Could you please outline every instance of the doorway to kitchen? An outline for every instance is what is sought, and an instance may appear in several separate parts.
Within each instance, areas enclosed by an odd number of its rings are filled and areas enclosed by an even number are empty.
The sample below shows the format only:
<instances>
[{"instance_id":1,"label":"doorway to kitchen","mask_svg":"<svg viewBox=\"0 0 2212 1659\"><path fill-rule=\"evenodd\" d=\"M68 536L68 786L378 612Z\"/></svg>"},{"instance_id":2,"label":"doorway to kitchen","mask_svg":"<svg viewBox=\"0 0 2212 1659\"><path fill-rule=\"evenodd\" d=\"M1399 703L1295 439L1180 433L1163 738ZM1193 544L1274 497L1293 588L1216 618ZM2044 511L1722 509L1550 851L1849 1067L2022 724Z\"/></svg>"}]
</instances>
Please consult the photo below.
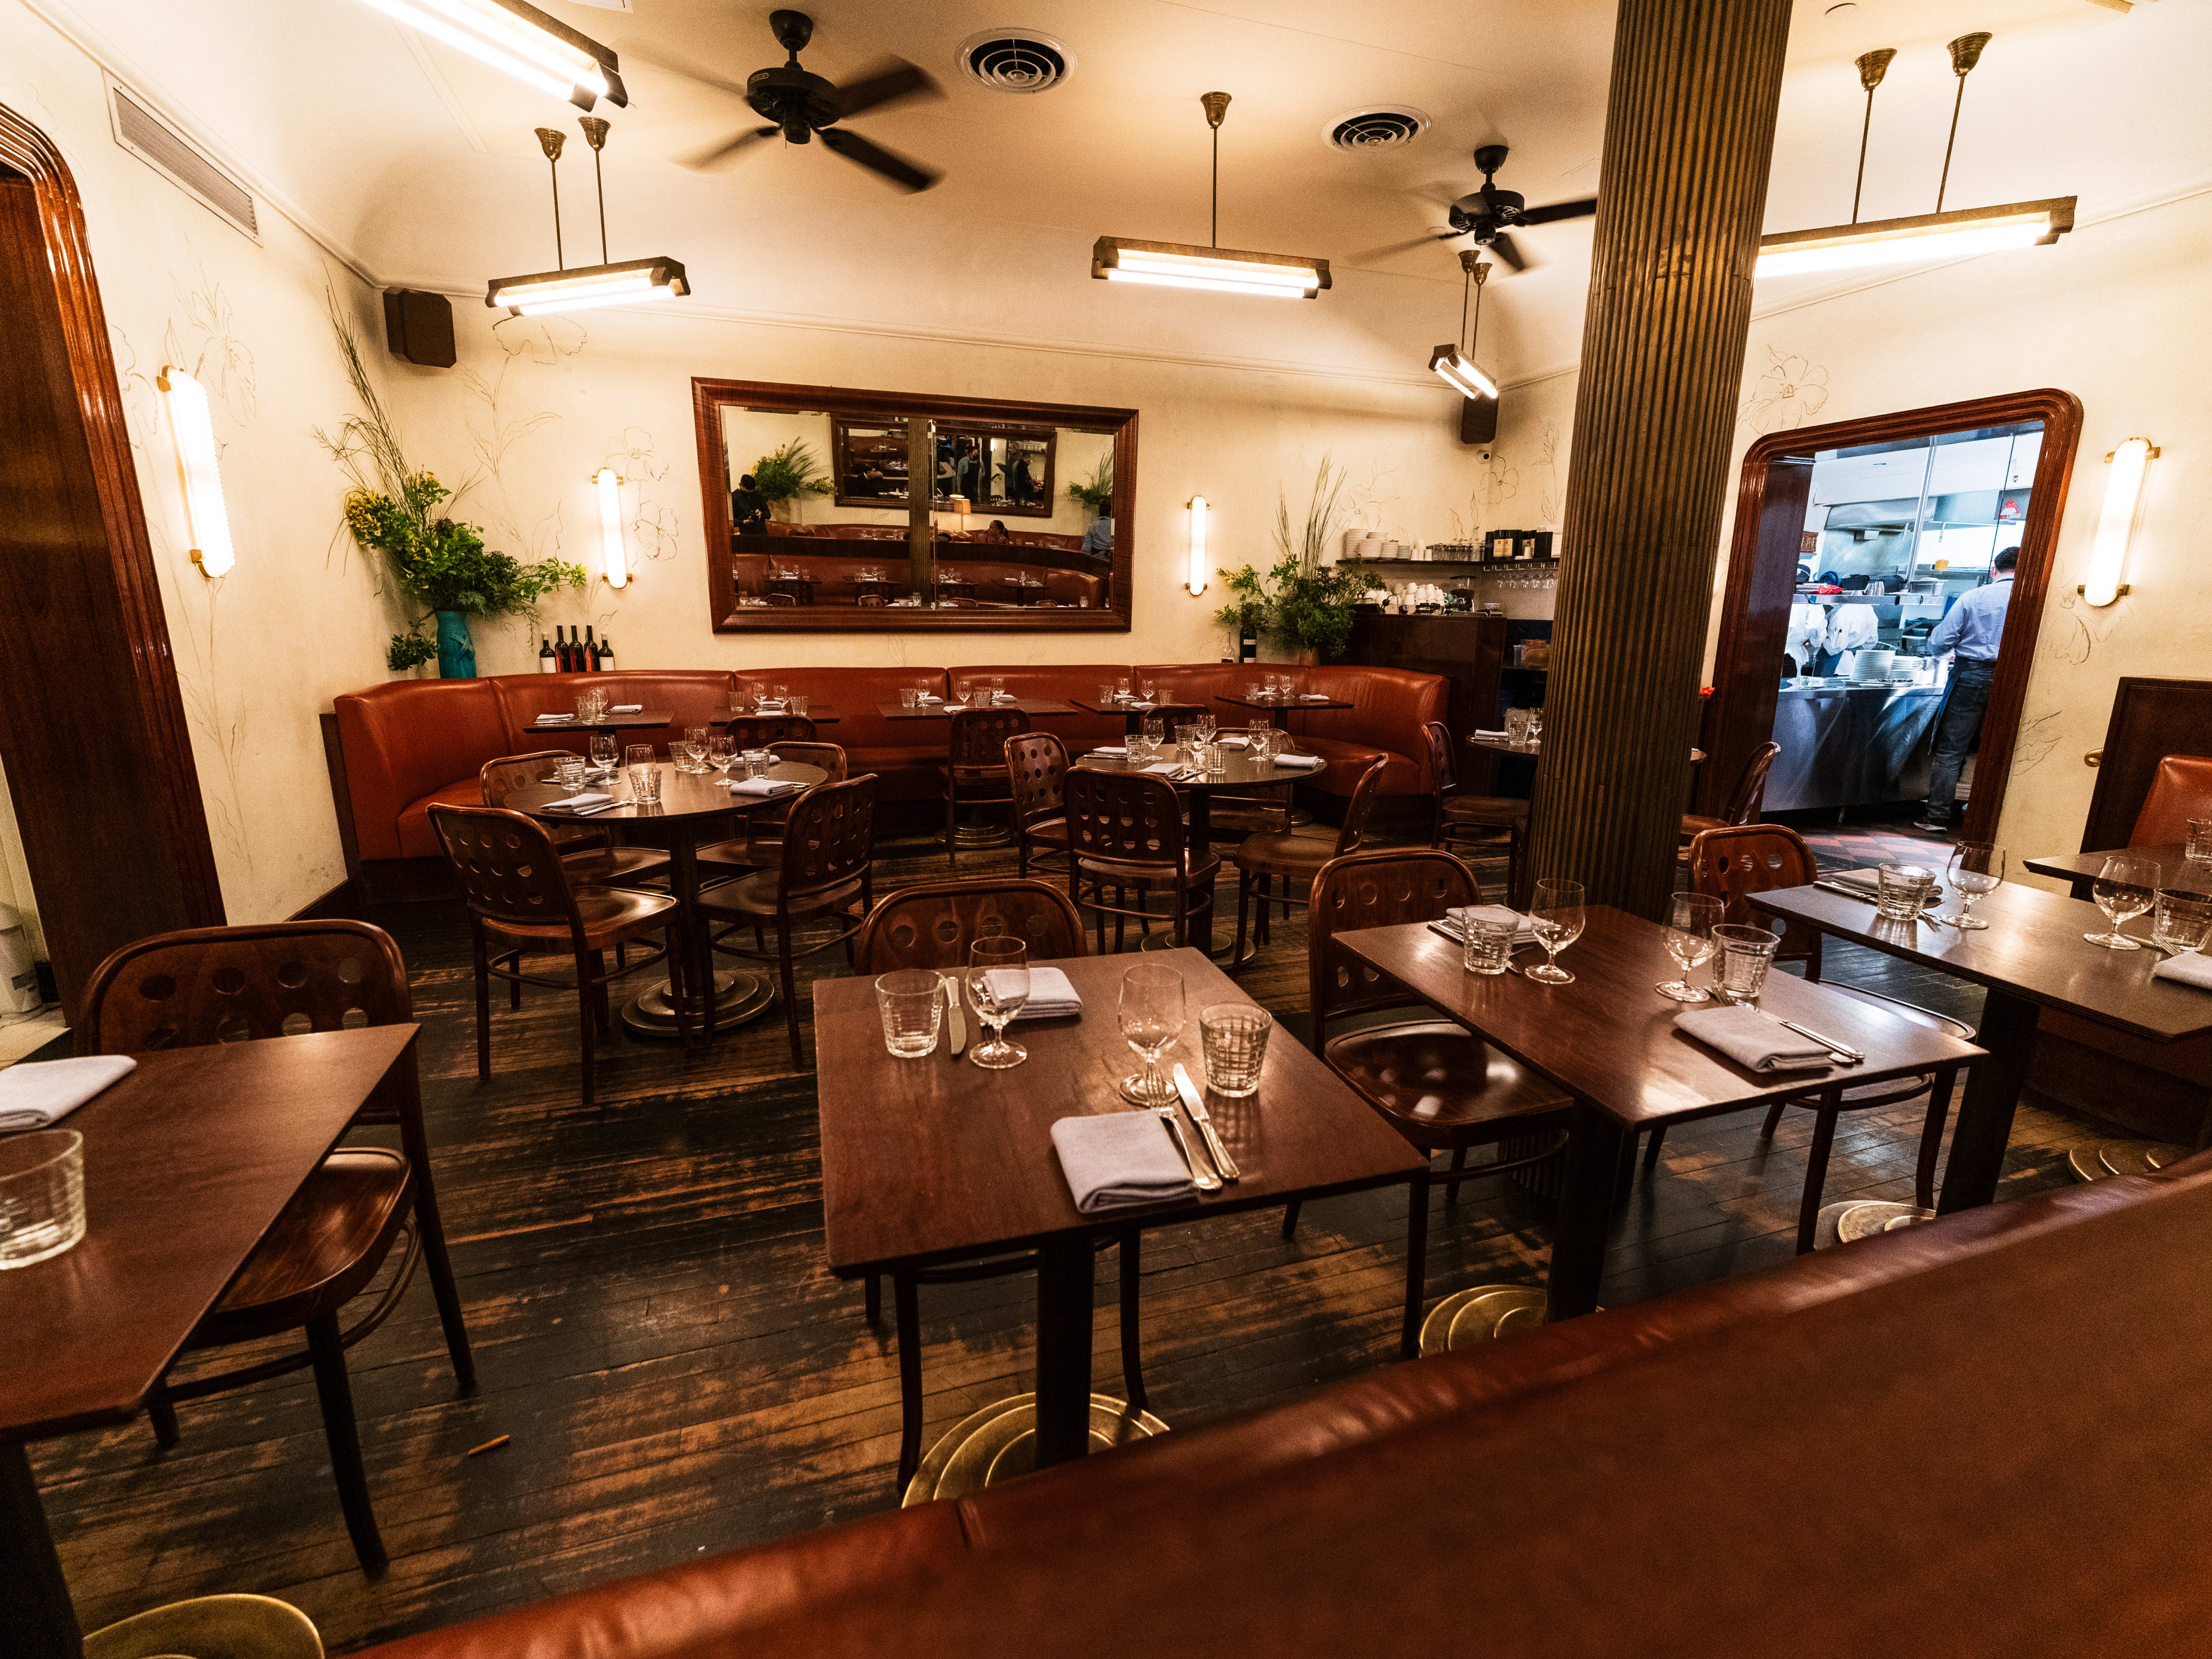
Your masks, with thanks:
<instances>
[{"instance_id":1,"label":"doorway to kitchen","mask_svg":"<svg viewBox=\"0 0 2212 1659\"><path fill-rule=\"evenodd\" d=\"M2069 392L2043 389L1773 434L1754 444L1744 460L1720 622L1700 787L1701 811L1716 811L1744 767L1769 738L1783 745L1769 779L1765 811L1866 807L1917 800L1926 788L1929 753L1947 689L1943 672L1926 654L1929 635L1960 598L1989 580L1998 554L2010 549L2017 562L1966 800L1952 821L1967 838L1986 838L2001 808L2081 421L2081 404Z\"/></svg>"}]
</instances>

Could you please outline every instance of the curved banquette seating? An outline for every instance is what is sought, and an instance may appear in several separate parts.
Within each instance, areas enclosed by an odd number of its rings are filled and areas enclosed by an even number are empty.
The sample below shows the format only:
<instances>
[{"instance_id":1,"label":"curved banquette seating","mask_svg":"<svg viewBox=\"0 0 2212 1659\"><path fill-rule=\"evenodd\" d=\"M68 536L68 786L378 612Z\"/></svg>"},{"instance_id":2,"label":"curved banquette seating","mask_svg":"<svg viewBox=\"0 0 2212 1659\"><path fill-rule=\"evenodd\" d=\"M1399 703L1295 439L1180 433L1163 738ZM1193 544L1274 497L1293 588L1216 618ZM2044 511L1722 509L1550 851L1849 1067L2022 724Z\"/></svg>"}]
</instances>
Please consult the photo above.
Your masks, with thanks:
<instances>
[{"instance_id":1,"label":"curved banquette seating","mask_svg":"<svg viewBox=\"0 0 2212 1659\"><path fill-rule=\"evenodd\" d=\"M670 711L672 732L727 712L732 689L748 681L771 680L836 709L839 720L822 734L846 749L852 775L876 774L881 801L939 799L947 734L942 722L885 720L877 705L898 702L901 688L923 683L941 695L950 677L1003 678L1007 693L1032 699L1095 699L1102 684L1149 678L1164 697L1214 707L1225 724L1241 724L1245 712L1212 699L1241 691L1253 676L1237 665L984 665L970 667L778 667L752 672L663 670L595 675L520 674L455 680L398 680L336 697L325 726L332 780L349 873L375 887L376 866L441 857L428 813L432 804L481 805L478 772L485 762L508 754L586 746L586 734L534 726L538 714L571 710L580 690L602 685L612 702ZM1354 704L1352 710L1294 713L1288 719L1305 745L1336 762L1303 787L1347 796L1369 763L1385 757L1382 795L1426 795L1433 787L1423 724L1442 717L1448 683L1440 677L1342 664L1299 670L1304 682ZM1122 716L1081 713L1041 721L1077 754L1123 735ZM669 732L640 732L637 740L665 743Z\"/></svg>"},{"instance_id":2,"label":"curved banquette seating","mask_svg":"<svg viewBox=\"0 0 2212 1659\"><path fill-rule=\"evenodd\" d=\"M796 1655L1247 1655L1661 1653L1883 1652L1904 1630L1918 1653L2195 1651L2211 1599L2184 1565L2212 1512L2212 1447L2201 1434L2199 1391L2178 1383L2212 1341L2212 1310L2195 1288L2212 1209L2212 1153L2152 1176L2069 1188L1835 1248L1771 1269L1370 1374L1262 1413L1154 1438L1030 1479L626 1579L371 1650L372 1659L780 1659ZM1833 1494L1837 1470L1882 1498L1881 1525ZM2086 1595L2085 1564L2109 1559L2141 1565Z\"/></svg>"}]
</instances>

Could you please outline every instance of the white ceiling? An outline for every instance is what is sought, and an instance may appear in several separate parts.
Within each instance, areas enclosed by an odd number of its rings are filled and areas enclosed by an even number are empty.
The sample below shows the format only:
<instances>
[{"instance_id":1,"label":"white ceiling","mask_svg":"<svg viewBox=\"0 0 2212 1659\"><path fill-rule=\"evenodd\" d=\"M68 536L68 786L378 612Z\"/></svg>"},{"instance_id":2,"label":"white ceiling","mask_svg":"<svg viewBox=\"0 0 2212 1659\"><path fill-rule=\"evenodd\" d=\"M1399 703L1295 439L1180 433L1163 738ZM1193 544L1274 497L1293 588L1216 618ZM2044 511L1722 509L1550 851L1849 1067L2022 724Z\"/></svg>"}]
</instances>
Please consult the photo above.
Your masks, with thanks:
<instances>
[{"instance_id":1,"label":"white ceiling","mask_svg":"<svg viewBox=\"0 0 2212 1659\"><path fill-rule=\"evenodd\" d=\"M783 56L751 0L633 0L634 12L539 0L564 21L623 51L631 97L605 151L612 258L665 252L686 262L701 303L1041 337L1064 331L1097 340L1131 328L1255 351L1295 309L1321 350L1397 361L1407 340L1443 337L1456 320L1459 275L1451 246L1372 254L1440 222L1440 203L1480 185L1468 152L1486 141L1512 145L1501 182L1540 204L1596 189L1613 10L1610 0L820 0L807 68L842 81L896 52L939 77L945 97L855 119L856 131L947 172L936 190L908 198L819 147L759 146L726 173L693 173L671 160L756 119L734 97L653 67L648 54L734 82ZM531 129L556 125L573 135L562 176L570 262L598 258L586 152L569 108L349 0L41 0L103 36L134 76L186 112L287 201L384 279L478 290L488 276L551 264L545 166ZM1848 216L1863 99L1850 58L1878 45L1900 48L1876 103L1866 216L1929 210L1954 84L1942 42L1973 27L1996 34L1968 88L1948 206L2077 193L2086 218L2199 184L2212 169L2212 118L2195 82L2212 50L2211 0L2147 0L2127 15L2080 0L1798 0L1769 205L1770 229L1832 222ZM1295 308L1146 291L1152 313L1088 281L1079 252L1099 233L1195 241L1206 234L1207 133L1197 97L1217 87L1235 95L1221 142L1222 243L1336 260L1338 291ZM1522 232L1516 240L1540 264L1492 288L1481 354L1516 374L1571 362L1580 328L1590 226L1577 222ZM1077 64L1064 87L1036 98L996 94L959 76L955 48L973 32L1014 23L1066 40ZM1430 132L1405 149L1346 155L1322 142L1330 118L1382 102L1416 105L1435 118Z\"/></svg>"}]
</instances>

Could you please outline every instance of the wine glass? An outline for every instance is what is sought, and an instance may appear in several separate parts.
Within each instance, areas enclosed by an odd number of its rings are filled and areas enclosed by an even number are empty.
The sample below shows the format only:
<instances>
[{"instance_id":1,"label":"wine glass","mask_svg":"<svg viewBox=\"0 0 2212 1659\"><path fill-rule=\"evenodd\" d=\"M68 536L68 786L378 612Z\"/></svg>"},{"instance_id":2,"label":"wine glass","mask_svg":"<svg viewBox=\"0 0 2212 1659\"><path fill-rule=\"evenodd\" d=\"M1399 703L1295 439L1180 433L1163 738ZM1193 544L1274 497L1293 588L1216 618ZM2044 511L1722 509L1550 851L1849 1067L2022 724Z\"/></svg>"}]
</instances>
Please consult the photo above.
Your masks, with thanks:
<instances>
[{"instance_id":1,"label":"wine glass","mask_svg":"<svg viewBox=\"0 0 2212 1659\"><path fill-rule=\"evenodd\" d=\"M1532 706L1528 711L1528 716L1526 732L1527 740L1533 744L1540 740L1543 725L1543 713L1540 707Z\"/></svg>"},{"instance_id":2,"label":"wine glass","mask_svg":"<svg viewBox=\"0 0 2212 1659\"><path fill-rule=\"evenodd\" d=\"M1689 971L1711 957L1717 948L1711 930L1725 915L1725 905L1717 896L1679 891L1672 896L1665 944L1682 971L1679 979L1656 987L1662 995L1686 1004L1710 1000L1710 993L1688 983Z\"/></svg>"},{"instance_id":3,"label":"wine glass","mask_svg":"<svg viewBox=\"0 0 2212 1659\"><path fill-rule=\"evenodd\" d=\"M593 766L604 774L611 772L618 755L617 738L612 732L595 732L589 739L589 755Z\"/></svg>"},{"instance_id":4,"label":"wine glass","mask_svg":"<svg viewBox=\"0 0 2212 1659\"><path fill-rule=\"evenodd\" d=\"M707 739L704 752L707 763L717 772L726 776L738 753L737 740L726 732L714 733Z\"/></svg>"},{"instance_id":5,"label":"wine glass","mask_svg":"<svg viewBox=\"0 0 2212 1659\"><path fill-rule=\"evenodd\" d=\"M1026 1003L1030 995L1030 976L1024 941L1001 936L973 941L964 983L970 1006L988 1033L986 1041L969 1050L975 1065L990 1069L1004 1069L1023 1063L1028 1057L1025 1047L1005 1038L1004 1029Z\"/></svg>"},{"instance_id":6,"label":"wine glass","mask_svg":"<svg viewBox=\"0 0 2212 1659\"><path fill-rule=\"evenodd\" d=\"M2092 888L2094 901L2112 925L2109 933L2087 933L2083 938L2109 949L2131 951L2141 948L2139 943L2119 933L2120 924L2150 908L2162 875L2158 862L2141 856L2117 854L2106 859Z\"/></svg>"},{"instance_id":7,"label":"wine glass","mask_svg":"<svg viewBox=\"0 0 2212 1659\"><path fill-rule=\"evenodd\" d=\"M1973 915L1973 906L1979 897L1995 890L2002 881L2006 856L2003 849L1990 842L1962 842L1956 844L1948 860L1948 878L1959 899L1959 914L1943 918L1960 929L1972 931L1986 929L1990 924Z\"/></svg>"},{"instance_id":8,"label":"wine glass","mask_svg":"<svg viewBox=\"0 0 2212 1659\"><path fill-rule=\"evenodd\" d=\"M1123 978L1119 1005L1120 1027L1125 1040L1144 1061L1144 1070L1122 1079L1119 1092L1141 1105L1155 1109L1173 1104L1179 1095L1158 1068L1159 1056L1179 1036L1186 1020L1184 981L1178 969L1145 963L1127 969Z\"/></svg>"},{"instance_id":9,"label":"wine glass","mask_svg":"<svg viewBox=\"0 0 2212 1659\"><path fill-rule=\"evenodd\" d=\"M960 711L968 705L970 695L970 683L963 680L954 680L948 685L947 707L950 711Z\"/></svg>"},{"instance_id":10,"label":"wine glass","mask_svg":"<svg viewBox=\"0 0 2212 1659\"><path fill-rule=\"evenodd\" d=\"M1547 951L1547 963L1525 970L1526 978L1558 986L1575 982L1575 975L1558 967L1555 956L1578 939L1585 926L1584 889L1582 883L1559 878L1542 878L1535 884L1534 902L1530 913L1532 928L1536 942Z\"/></svg>"},{"instance_id":11,"label":"wine glass","mask_svg":"<svg viewBox=\"0 0 2212 1659\"><path fill-rule=\"evenodd\" d=\"M1145 714L1141 725L1141 732L1148 745L1155 751L1164 743L1166 733L1164 718L1158 712Z\"/></svg>"}]
</instances>

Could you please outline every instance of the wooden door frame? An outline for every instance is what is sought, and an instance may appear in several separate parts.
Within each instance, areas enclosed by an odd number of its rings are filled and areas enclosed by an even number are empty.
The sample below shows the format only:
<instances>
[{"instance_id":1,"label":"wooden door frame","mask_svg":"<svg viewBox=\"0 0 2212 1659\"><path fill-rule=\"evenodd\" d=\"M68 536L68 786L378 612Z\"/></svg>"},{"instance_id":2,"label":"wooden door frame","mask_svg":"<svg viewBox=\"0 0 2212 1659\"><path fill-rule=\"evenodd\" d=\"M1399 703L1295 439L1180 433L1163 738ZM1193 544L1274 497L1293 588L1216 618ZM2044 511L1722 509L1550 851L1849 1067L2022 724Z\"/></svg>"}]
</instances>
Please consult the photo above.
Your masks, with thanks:
<instances>
[{"instance_id":1,"label":"wooden door frame","mask_svg":"<svg viewBox=\"0 0 2212 1659\"><path fill-rule=\"evenodd\" d=\"M69 167L43 131L0 104L0 164L29 179L48 256L67 371L85 443L132 672L118 700L142 727L153 774L143 781L153 811L141 831L173 864L182 916L149 915L149 932L173 927L222 925L226 916L100 295L91 261L82 204ZM15 763L23 723L40 719L30 688L0 684L0 755L6 758L34 890L59 891L58 884L129 882L131 873L96 864L94 850L37 822L56 814L34 770ZM61 972L69 941L57 945L51 929L47 938L68 1007L82 975L97 963L73 963L74 973Z\"/></svg>"},{"instance_id":2,"label":"wooden door frame","mask_svg":"<svg viewBox=\"0 0 2212 1659\"><path fill-rule=\"evenodd\" d=\"M1756 745L1769 739L1776 711L1787 609L1769 616L1754 610L1762 523L1769 501L1769 470L1777 464L1824 450L2039 420L2044 429L2000 654L1982 730L1972 789L1960 834L1985 840L1993 833L2004 796L2082 418L2081 403L2072 393L2055 388L2039 389L1774 433L1754 442L1742 461L1714 667L1711 756L1699 778L1700 811L1715 811Z\"/></svg>"}]
</instances>

